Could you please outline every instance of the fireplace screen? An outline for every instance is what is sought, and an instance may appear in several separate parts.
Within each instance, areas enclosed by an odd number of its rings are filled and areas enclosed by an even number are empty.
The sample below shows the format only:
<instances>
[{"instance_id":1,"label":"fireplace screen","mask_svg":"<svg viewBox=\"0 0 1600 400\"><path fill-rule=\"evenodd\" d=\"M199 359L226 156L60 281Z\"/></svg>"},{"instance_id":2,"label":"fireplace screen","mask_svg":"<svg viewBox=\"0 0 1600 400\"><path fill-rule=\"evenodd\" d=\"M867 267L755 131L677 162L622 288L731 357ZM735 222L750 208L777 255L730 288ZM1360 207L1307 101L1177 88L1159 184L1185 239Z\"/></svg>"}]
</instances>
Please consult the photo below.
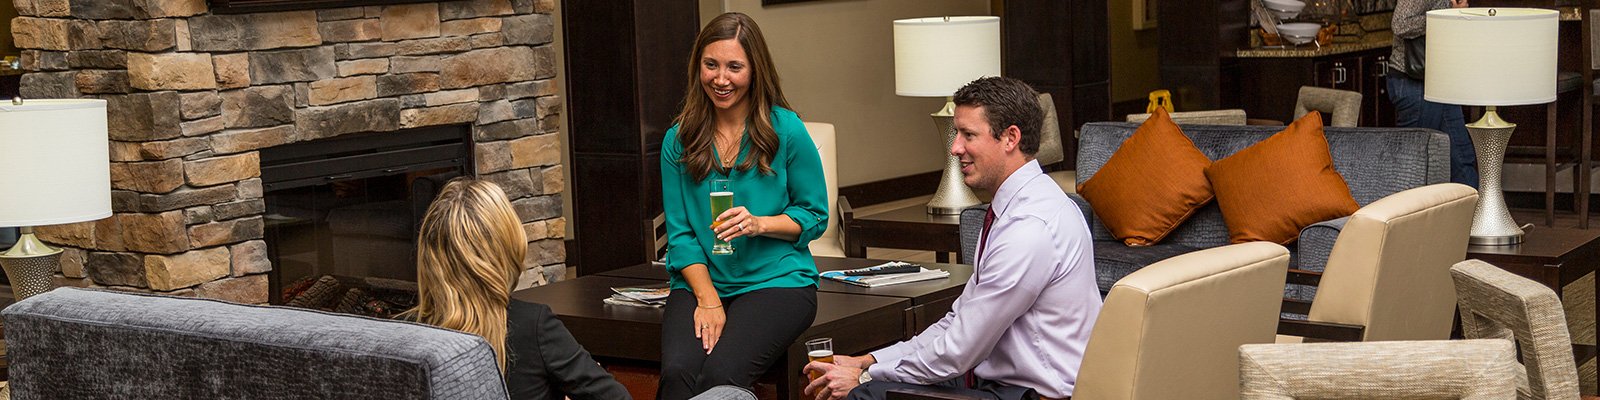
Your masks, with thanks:
<instances>
[{"instance_id":1,"label":"fireplace screen","mask_svg":"<svg viewBox=\"0 0 1600 400\"><path fill-rule=\"evenodd\" d=\"M274 267L269 275L272 303L283 303L283 289L328 275L343 278L376 278L415 281L415 249L416 227L427 207L447 180L464 174L470 164L469 129L463 126L420 128L406 131L353 135L275 147L262 151L262 175L266 209L264 218L268 256Z\"/></svg>"}]
</instances>

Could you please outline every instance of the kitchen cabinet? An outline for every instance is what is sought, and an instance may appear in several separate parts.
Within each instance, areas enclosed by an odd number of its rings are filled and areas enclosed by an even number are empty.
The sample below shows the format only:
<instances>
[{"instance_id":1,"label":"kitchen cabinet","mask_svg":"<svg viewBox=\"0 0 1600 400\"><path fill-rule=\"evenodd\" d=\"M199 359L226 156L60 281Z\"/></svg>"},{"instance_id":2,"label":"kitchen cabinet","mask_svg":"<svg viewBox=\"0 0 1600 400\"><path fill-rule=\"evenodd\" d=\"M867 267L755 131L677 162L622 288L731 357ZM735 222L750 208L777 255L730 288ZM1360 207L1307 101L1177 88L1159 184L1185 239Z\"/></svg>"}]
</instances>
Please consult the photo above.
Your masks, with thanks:
<instances>
[{"instance_id":1,"label":"kitchen cabinet","mask_svg":"<svg viewBox=\"0 0 1600 400\"><path fill-rule=\"evenodd\" d=\"M1395 126L1394 108L1388 97L1385 76L1388 69L1384 66L1390 51L1389 45L1368 43L1331 45L1322 48L1260 49L1241 50L1236 57L1224 58L1222 71L1224 84L1221 88L1221 108L1243 108L1249 117L1292 122L1294 109L1300 86L1317 86L1359 92L1363 98L1359 126Z\"/></svg>"}]
</instances>

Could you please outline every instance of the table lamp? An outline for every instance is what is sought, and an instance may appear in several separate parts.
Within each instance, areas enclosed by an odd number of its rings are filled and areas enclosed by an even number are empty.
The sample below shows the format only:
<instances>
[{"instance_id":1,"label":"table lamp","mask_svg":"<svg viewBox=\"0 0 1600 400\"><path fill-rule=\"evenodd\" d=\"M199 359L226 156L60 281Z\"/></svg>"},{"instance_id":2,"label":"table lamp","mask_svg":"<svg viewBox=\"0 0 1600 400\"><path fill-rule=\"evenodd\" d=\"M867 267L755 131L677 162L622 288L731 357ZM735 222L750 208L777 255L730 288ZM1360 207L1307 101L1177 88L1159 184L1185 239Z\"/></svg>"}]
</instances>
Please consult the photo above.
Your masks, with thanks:
<instances>
[{"instance_id":1,"label":"table lamp","mask_svg":"<svg viewBox=\"0 0 1600 400\"><path fill-rule=\"evenodd\" d=\"M1001 75L1000 18L995 16L968 16L906 19L893 21L896 95L912 97L945 97L947 101L944 107L931 115L944 144L946 163L939 186L926 208L929 214L958 214L966 207L979 204L979 200L963 182L958 158L947 153L955 137L953 96L959 88L981 77Z\"/></svg>"},{"instance_id":2,"label":"table lamp","mask_svg":"<svg viewBox=\"0 0 1600 400\"><path fill-rule=\"evenodd\" d=\"M97 99L31 99L0 102L0 227L21 227L17 243L0 257L0 262L18 300L51 290L53 274L58 270L62 250L49 247L35 237L32 227L97 220L111 216L110 180L106 101Z\"/></svg>"},{"instance_id":3,"label":"table lamp","mask_svg":"<svg viewBox=\"0 0 1600 400\"><path fill-rule=\"evenodd\" d=\"M1556 100L1558 12L1554 10L1526 8L1452 8L1426 12L1427 33L1425 53L1424 99L1439 103L1487 107L1481 120L1466 125L1475 147L1478 159L1480 197L1477 203L1469 241L1472 245L1508 245L1521 243L1524 232L1511 217L1502 193L1502 164L1510 137L1516 125L1502 120L1496 112L1496 107L1547 103Z\"/></svg>"}]
</instances>

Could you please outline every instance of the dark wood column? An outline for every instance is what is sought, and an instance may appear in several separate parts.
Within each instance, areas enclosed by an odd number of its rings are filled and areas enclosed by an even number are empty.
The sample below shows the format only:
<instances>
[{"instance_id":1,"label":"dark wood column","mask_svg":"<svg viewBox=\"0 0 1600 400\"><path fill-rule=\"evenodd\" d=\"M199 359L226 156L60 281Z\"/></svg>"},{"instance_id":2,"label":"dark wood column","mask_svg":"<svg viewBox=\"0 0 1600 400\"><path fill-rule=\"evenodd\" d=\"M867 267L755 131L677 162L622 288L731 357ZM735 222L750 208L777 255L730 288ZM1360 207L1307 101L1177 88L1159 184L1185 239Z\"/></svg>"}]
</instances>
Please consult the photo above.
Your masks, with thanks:
<instances>
[{"instance_id":1,"label":"dark wood column","mask_svg":"<svg viewBox=\"0 0 1600 400\"><path fill-rule=\"evenodd\" d=\"M578 275L586 275L642 263L646 244L643 233L649 219L662 211L659 166L660 144L678 110L685 86L684 73L699 26L697 2L693 0L562 1L568 93L567 104L571 153L571 188L577 254L568 258L576 261Z\"/></svg>"},{"instance_id":2,"label":"dark wood column","mask_svg":"<svg viewBox=\"0 0 1600 400\"><path fill-rule=\"evenodd\" d=\"M1224 87L1234 87L1236 82L1224 82L1230 75L1225 69L1237 68L1237 65L1224 65L1224 60L1233 60L1232 55L1239 48L1247 47L1249 12L1249 2L1242 0L1159 0L1157 14L1160 40L1159 49L1161 88L1170 90L1178 111L1209 110L1237 106L1235 99L1224 99Z\"/></svg>"},{"instance_id":3,"label":"dark wood column","mask_svg":"<svg viewBox=\"0 0 1600 400\"><path fill-rule=\"evenodd\" d=\"M1004 75L1022 80L1042 92L1050 93L1055 102L1062 135L1065 158L1059 169L1073 169L1076 163L1077 143L1072 133L1086 122L1110 120L1109 32L1107 3L1103 1L1005 0L1003 6Z\"/></svg>"}]
</instances>

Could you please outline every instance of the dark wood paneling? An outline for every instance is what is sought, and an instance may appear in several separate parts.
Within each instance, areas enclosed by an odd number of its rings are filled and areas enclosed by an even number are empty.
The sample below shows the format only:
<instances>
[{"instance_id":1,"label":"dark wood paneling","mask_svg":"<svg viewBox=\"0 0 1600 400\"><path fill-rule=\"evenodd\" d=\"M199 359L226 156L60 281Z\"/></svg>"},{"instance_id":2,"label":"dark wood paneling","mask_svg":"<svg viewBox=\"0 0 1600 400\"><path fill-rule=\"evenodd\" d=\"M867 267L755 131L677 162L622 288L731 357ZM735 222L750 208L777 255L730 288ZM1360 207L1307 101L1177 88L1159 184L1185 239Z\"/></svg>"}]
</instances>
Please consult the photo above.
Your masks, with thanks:
<instances>
[{"instance_id":1,"label":"dark wood paneling","mask_svg":"<svg viewBox=\"0 0 1600 400\"><path fill-rule=\"evenodd\" d=\"M1077 144L1072 132L1086 122L1110 120L1110 82L1108 6L1105 2L1038 0L1007 0L1003 9L1004 75L1022 80L1041 92L1050 93L1056 101L1057 113L1061 126L1065 166L1075 165Z\"/></svg>"},{"instance_id":2,"label":"dark wood paneling","mask_svg":"<svg viewBox=\"0 0 1600 400\"><path fill-rule=\"evenodd\" d=\"M688 59L698 28L698 3L693 0L621 0L598 2L562 2L567 62L569 135L571 152L572 189L576 257L579 276L645 262L642 249L647 245L637 233L643 230L643 222L661 212L659 157L659 145L681 102Z\"/></svg>"},{"instance_id":3,"label":"dark wood paneling","mask_svg":"<svg viewBox=\"0 0 1600 400\"><path fill-rule=\"evenodd\" d=\"M854 185L839 187L838 195L849 198L850 204L855 207L860 207L920 196L933 194L937 188L943 171L941 170Z\"/></svg>"},{"instance_id":4,"label":"dark wood paneling","mask_svg":"<svg viewBox=\"0 0 1600 400\"><path fill-rule=\"evenodd\" d=\"M1223 109L1223 95L1218 89L1222 82L1221 72L1223 56L1245 45L1247 40L1248 4L1245 0L1159 0L1158 7L1159 43L1161 87L1171 91L1177 111Z\"/></svg>"}]
</instances>

